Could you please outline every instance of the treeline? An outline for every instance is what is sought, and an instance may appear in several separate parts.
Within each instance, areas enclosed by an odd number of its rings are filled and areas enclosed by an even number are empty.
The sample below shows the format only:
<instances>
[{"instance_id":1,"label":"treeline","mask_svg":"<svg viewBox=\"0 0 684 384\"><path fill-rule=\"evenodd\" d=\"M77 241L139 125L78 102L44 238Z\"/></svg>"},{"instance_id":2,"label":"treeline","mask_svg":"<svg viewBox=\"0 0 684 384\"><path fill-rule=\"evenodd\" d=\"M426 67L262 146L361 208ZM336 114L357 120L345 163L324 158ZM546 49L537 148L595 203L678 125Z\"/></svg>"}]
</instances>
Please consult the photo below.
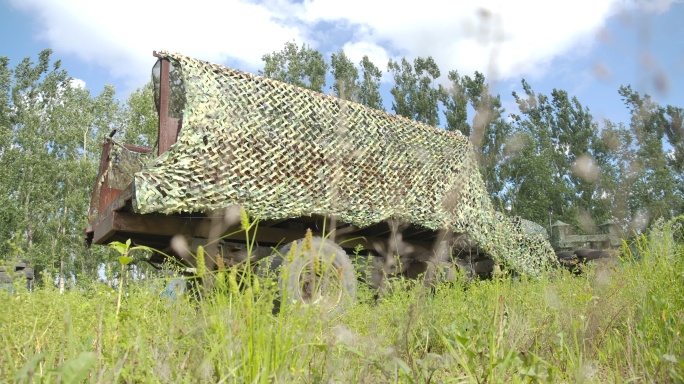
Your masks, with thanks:
<instances>
[{"instance_id":1,"label":"treeline","mask_svg":"<svg viewBox=\"0 0 684 384\"><path fill-rule=\"evenodd\" d=\"M73 281L76 277L96 279L108 258L108 251L100 246L87 251L84 245L84 230L88 222L87 213L100 159L100 143L104 135L116 129L124 135L119 140L142 144L155 143L157 119L150 85L140 88L123 104L116 99L114 87L106 86L100 94L94 95L88 89L80 88L61 67L60 60L52 61L51 50L43 50L35 63L28 57L10 69L8 57L0 57L0 260L20 258L27 259L44 276L67 276Z\"/></svg>"},{"instance_id":2,"label":"treeline","mask_svg":"<svg viewBox=\"0 0 684 384\"><path fill-rule=\"evenodd\" d=\"M684 139L682 129L682 108L660 105L626 85L617 92L632 115L629 124L594 120L587 107L563 90L555 90L549 95L536 94L523 79L523 94L513 94L519 110L507 114L498 95L492 94L483 74L463 75L454 70L447 73L448 86L437 83L443 74L431 57L389 62L383 70L366 57L354 64L343 51L333 54L328 62L319 51L290 42L280 51L264 55L263 75L321 92L331 89L336 96L384 110L380 84L385 68L393 81L390 89L392 113L469 136L478 155L482 174L492 200L499 210L544 224L558 219L572 224L580 231L591 231L594 226L612 218L625 230L642 229L654 220L684 212ZM101 137L116 129L118 141L152 146L156 140L157 118L150 83L135 91L125 103L115 99L115 90L108 86L98 95L75 85L58 60L53 62L50 49L40 53L36 64L29 57L10 69L8 57L0 57L0 259L26 258L46 276L65 276L86 281L108 273L108 250L99 246L87 251L83 245L83 231L87 224L87 212L100 158Z\"/></svg>"}]
</instances>

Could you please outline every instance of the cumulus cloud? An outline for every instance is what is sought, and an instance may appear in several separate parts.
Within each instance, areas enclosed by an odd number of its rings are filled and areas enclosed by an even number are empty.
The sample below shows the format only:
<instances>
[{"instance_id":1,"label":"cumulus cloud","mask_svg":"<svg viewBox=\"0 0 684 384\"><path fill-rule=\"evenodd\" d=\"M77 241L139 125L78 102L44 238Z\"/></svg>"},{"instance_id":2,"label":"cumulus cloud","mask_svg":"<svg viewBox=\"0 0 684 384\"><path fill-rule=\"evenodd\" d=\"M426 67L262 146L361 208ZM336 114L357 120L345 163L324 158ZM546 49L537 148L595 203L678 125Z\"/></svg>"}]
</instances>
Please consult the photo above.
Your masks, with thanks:
<instances>
[{"instance_id":1,"label":"cumulus cloud","mask_svg":"<svg viewBox=\"0 0 684 384\"><path fill-rule=\"evenodd\" d=\"M621 10L639 7L652 12L660 12L670 6L672 0L659 0L654 3L643 0L580 0L569 2L526 0L513 1L491 0L467 0L446 3L441 0L406 1L396 0L349 0L345 1L311 0L263 0L252 2L238 0L144 1L122 0L107 4L85 0L10 0L14 6L36 16L41 36L57 53L74 55L79 58L108 68L113 77L122 78L135 87L148 80L152 49L164 49L180 52L214 62L238 64L243 69L254 71L261 67L261 58L264 53L280 50L286 41L305 42L327 53L343 48L355 63L367 54L383 71L389 58L432 56L443 70L457 69L464 74L482 70L490 80L542 76L552 61L559 56L578 53L582 47L589 47L608 18ZM345 25L346 31L337 39L326 36L325 25ZM319 46L333 42L338 46Z\"/></svg>"},{"instance_id":2,"label":"cumulus cloud","mask_svg":"<svg viewBox=\"0 0 684 384\"><path fill-rule=\"evenodd\" d=\"M447 6L440 0L424 0L419 3L384 0L351 0L331 3L325 0L307 0L305 4L304 19L310 21L343 19L369 30L363 37L366 42L381 44L399 56L433 56L441 68L456 68L463 72L483 71L494 77L508 78L542 71L547 63L578 45L587 44L610 16L620 9L620 0L580 0L573 2L541 2L536 0L506 1L494 1L470 0L454 2Z\"/></svg>"},{"instance_id":3,"label":"cumulus cloud","mask_svg":"<svg viewBox=\"0 0 684 384\"><path fill-rule=\"evenodd\" d=\"M281 49L286 41L295 39L302 41L298 27L285 25L276 20L277 16L263 6L235 0L197 0L191 3L180 1L146 1L124 0L106 3L84 0L11 0L14 6L34 15L39 25L41 39L46 40L58 54L72 54L85 61L95 63L109 69L111 76L131 81L136 87L147 81L153 61L152 50L163 50L176 51L214 62L233 60L250 69L258 68L263 53Z\"/></svg>"},{"instance_id":4,"label":"cumulus cloud","mask_svg":"<svg viewBox=\"0 0 684 384\"><path fill-rule=\"evenodd\" d=\"M86 83L84 80L76 78L72 78L70 82L70 86L73 88L78 89L85 89Z\"/></svg>"}]
</instances>

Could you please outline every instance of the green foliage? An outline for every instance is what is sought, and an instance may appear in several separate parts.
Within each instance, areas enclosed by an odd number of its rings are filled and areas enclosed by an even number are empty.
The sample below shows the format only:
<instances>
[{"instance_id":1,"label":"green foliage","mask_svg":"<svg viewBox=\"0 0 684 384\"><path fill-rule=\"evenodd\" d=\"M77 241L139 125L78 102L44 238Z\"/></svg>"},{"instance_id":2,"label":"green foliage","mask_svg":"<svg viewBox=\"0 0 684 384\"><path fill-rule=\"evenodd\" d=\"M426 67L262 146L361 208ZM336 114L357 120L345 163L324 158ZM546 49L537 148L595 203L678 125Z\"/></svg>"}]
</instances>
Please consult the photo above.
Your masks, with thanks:
<instances>
[{"instance_id":1,"label":"green foliage","mask_svg":"<svg viewBox=\"0 0 684 384\"><path fill-rule=\"evenodd\" d=\"M395 85L390 91L394 98L393 109L396 114L436 127L439 123L439 115L438 111L440 95L439 88L432 87L434 82L440 75L440 70L432 57L423 58L419 57L414 60L413 66L404 58L400 63L390 60L388 64L388 70L393 74Z\"/></svg>"},{"instance_id":2,"label":"green foliage","mask_svg":"<svg viewBox=\"0 0 684 384\"><path fill-rule=\"evenodd\" d=\"M382 99L379 90L380 85L379 85L382 74L382 71L371 62L368 56L364 56L360 62L360 66L362 73L362 78L359 90L359 102L368 107L381 110L384 110Z\"/></svg>"},{"instance_id":3,"label":"green foliage","mask_svg":"<svg viewBox=\"0 0 684 384\"><path fill-rule=\"evenodd\" d=\"M630 213L632 217L639 215L644 216L648 223L660 217L670 218L684 210L684 198L681 174L681 158L682 112L681 108L663 107L652 101L649 95L641 95L629 86L622 86L618 91L631 114L630 131L635 149L635 158L631 159L630 166L634 169L633 182L629 187L633 194L629 202ZM673 147L671 157L666 153L663 144L666 138L671 140L669 144Z\"/></svg>"},{"instance_id":4,"label":"green foliage","mask_svg":"<svg viewBox=\"0 0 684 384\"><path fill-rule=\"evenodd\" d=\"M38 271L62 272L73 276L78 272L94 275L99 262L96 251L88 257L82 245L82 230L87 225L85 217L99 158L98 140L104 132L110 130L114 124L107 113L116 113L118 107L112 87L106 87L100 95L92 96L88 90L76 87L66 72L60 68L60 61L51 62L51 50L41 51L35 65L28 57L20 62L14 70L8 69L8 59L0 60L1 115L0 152L0 210L0 256L9 254L9 241L23 251L29 261Z\"/></svg>"},{"instance_id":5,"label":"green foliage","mask_svg":"<svg viewBox=\"0 0 684 384\"><path fill-rule=\"evenodd\" d=\"M331 59L331 64L334 81L333 88L335 96L342 99L358 102L360 89L358 81L358 70L345 54L343 50L341 50L336 54L332 54Z\"/></svg>"},{"instance_id":6,"label":"green foliage","mask_svg":"<svg viewBox=\"0 0 684 384\"><path fill-rule=\"evenodd\" d=\"M325 61L321 53L305 44L300 47L295 41L286 43L284 48L279 52L273 52L262 57L264 64L264 69L259 71L261 75L298 86L321 92L326 82L325 77L328 70L329 66Z\"/></svg>"},{"instance_id":7,"label":"green foliage","mask_svg":"<svg viewBox=\"0 0 684 384\"><path fill-rule=\"evenodd\" d=\"M154 102L154 84L150 82L138 89L130 95L123 109L123 138L121 140L125 143L151 147L155 146L158 133L158 116Z\"/></svg>"},{"instance_id":8,"label":"green foliage","mask_svg":"<svg viewBox=\"0 0 684 384\"><path fill-rule=\"evenodd\" d=\"M559 220L572 224L581 231L594 232L599 224L611 218L611 202L601 197L610 194L605 185L616 185L613 180L600 179L600 171L610 169L606 143L599 138L597 125L588 110L575 98L570 98L566 91L554 89L549 96L534 93L528 83L523 80L524 97L513 93L522 115L512 115L514 124L514 135L508 145L509 160L506 173L509 181L513 187L509 193L507 204L512 205L512 213L540 223Z\"/></svg>"},{"instance_id":9,"label":"green foliage","mask_svg":"<svg viewBox=\"0 0 684 384\"><path fill-rule=\"evenodd\" d=\"M468 137L471 135L471 126L468 121L467 110L469 99L467 87L471 80L468 76L462 78L457 71L449 71L448 78L452 83L451 89L446 89L440 85L442 100L441 100L445 107L446 129L450 131L458 131Z\"/></svg>"},{"instance_id":10,"label":"green foliage","mask_svg":"<svg viewBox=\"0 0 684 384\"><path fill-rule=\"evenodd\" d=\"M391 279L386 294L376 300L368 287L361 287L361 302L339 317L328 317L314 306L287 308L273 315L271 306L278 294L275 276L255 276L249 268L223 267L216 272L215 292L197 302L190 294L173 299L158 295L169 280L165 278L127 285L123 300L127 316L116 316L117 293L98 284L61 293L50 287L12 294L0 291L0 299L14 302L0 313L0 370L2 377L22 381L84 380L88 382L331 382L626 382L630 381L681 382L684 369L684 285L680 284L684 269L684 246L682 239L684 216L670 222L658 221L650 232L623 248L622 262L593 265L580 276L562 274L549 281L502 278L424 287L419 280Z\"/></svg>"},{"instance_id":11,"label":"green foliage","mask_svg":"<svg viewBox=\"0 0 684 384\"><path fill-rule=\"evenodd\" d=\"M505 154L504 150L511 133L511 124L506 121L499 95L492 95L482 73L476 71L474 78L467 76L461 76L455 71L449 71L448 78L453 84L448 90L440 85L441 100L445 108L444 112L447 122L446 130L458 131L469 137L478 155L478 164L489 195L496 207L503 206L502 197L506 182L504 172ZM467 113L469 105L475 112L471 125L467 120Z\"/></svg>"}]
</instances>

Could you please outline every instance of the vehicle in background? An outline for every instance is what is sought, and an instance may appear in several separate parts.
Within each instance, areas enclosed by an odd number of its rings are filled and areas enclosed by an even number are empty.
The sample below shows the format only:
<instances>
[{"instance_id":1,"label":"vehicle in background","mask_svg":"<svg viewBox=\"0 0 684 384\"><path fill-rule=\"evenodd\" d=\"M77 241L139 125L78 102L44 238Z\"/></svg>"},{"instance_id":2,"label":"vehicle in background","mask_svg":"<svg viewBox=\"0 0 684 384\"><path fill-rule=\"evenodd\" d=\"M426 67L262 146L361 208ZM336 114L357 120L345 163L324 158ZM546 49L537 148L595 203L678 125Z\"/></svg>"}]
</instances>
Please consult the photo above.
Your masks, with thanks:
<instances>
[{"instance_id":1,"label":"vehicle in background","mask_svg":"<svg viewBox=\"0 0 684 384\"><path fill-rule=\"evenodd\" d=\"M19 260L19 261L7 263L6 265L0 265L0 289L8 290L11 292L15 291L17 285L21 284L25 284L27 290L32 291L34 287L34 270L29 266L25 260Z\"/></svg>"}]
</instances>

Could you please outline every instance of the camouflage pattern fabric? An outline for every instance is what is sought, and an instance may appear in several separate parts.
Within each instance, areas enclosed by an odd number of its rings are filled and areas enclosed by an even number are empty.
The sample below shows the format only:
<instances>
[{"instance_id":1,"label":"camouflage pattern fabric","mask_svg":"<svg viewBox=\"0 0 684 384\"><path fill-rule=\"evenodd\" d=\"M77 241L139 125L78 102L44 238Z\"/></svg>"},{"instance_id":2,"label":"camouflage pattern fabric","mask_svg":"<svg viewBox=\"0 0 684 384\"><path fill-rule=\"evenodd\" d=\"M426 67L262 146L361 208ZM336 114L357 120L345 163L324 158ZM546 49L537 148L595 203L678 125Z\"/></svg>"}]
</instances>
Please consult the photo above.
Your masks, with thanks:
<instances>
[{"instance_id":1,"label":"camouflage pattern fabric","mask_svg":"<svg viewBox=\"0 0 684 384\"><path fill-rule=\"evenodd\" d=\"M170 60L173 65L171 99L174 104L183 103L183 127L175 144L135 175L134 186L135 195L134 208L141 213L204 212L239 204L255 217L263 219L280 219L314 215L336 215L339 220L362 227L394 218L435 230L446 228L457 233L467 233L494 259L523 273L538 275L555 261L553 250L542 236L528 235L509 220L495 213L486 192L471 145L465 136L280 82L180 55L163 52L162 57Z\"/></svg>"}]
</instances>

